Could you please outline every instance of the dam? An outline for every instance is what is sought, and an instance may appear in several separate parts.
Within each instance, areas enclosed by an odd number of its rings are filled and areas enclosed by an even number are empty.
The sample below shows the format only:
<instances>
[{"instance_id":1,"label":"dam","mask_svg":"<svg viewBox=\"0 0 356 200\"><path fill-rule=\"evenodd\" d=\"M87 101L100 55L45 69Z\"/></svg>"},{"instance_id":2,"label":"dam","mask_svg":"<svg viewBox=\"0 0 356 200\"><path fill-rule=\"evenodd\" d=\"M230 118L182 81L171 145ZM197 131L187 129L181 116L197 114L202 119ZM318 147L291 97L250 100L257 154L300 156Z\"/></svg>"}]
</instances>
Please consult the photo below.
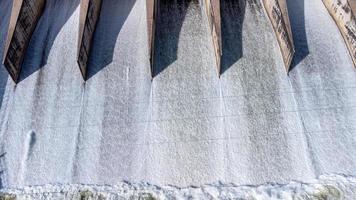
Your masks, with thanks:
<instances>
[{"instance_id":1,"label":"dam","mask_svg":"<svg viewBox=\"0 0 356 200\"><path fill-rule=\"evenodd\" d=\"M139 199L141 194L156 198L242 198L253 197L267 199L283 194L307 199L319 195L353 199L356 189L356 131L356 71L353 60L353 11L348 12L347 30L333 16L326 0L227 0L213 1L191 0L162 0L149 2L145 0L45 0L31 23L28 33L15 59L7 52L15 40L19 24L12 20L15 0L0 0L0 55L13 66L13 76L6 61L0 68L0 192L11 196L38 199L48 195L54 199L82 197L81 191L90 191L84 194L98 199L100 195L107 198L132 197ZM9 26L14 28L13 34L9 36Z\"/></svg>"}]
</instances>

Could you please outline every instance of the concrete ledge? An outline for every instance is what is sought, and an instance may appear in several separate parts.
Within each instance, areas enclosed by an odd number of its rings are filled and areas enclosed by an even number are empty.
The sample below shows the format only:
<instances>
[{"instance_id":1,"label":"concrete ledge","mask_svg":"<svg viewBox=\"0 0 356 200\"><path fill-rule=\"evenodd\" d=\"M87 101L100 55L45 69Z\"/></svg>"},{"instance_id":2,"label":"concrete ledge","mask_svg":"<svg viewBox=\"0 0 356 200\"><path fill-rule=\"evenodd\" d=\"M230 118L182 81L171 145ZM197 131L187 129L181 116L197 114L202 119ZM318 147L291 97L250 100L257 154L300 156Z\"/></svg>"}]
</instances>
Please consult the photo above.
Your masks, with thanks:
<instances>
[{"instance_id":1,"label":"concrete ledge","mask_svg":"<svg viewBox=\"0 0 356 200\"><path fill-rule=\"evenodd\" d=\"M148 42L148 48L149 56L151 71L151 76L153 76L153 72L154 56L154 51L155 33L155 22L157 14L158 0L146 0L146 4L147 20L147 24Z\"/></svg>"},{"instance_id":2,"label":"concrete ledge","mask_svg":"<svg viewBox=\"0 0 356 200\"><path fill-rule=\"evenodd\" d=\"M33 33L40 18L43 12L46 0L14 0L12 10L8 31L5 47L3 62L12 79L17 83L21 70L21 66L29 43Z\"/></svg>"},{"instance_id":3,"label":"concrete ledge","mask_svg":"<svg viewBox=\"0 0 356 200\"><path fill-rule=\"evenodd\" d=\"M286 70L288 72L292 61L295 50L294 49L293 38L289 19L287 6L285 0L263 0L263 3L267 14L270 20L278 41L281 51Z\"/></svg>"},{"instance_id":4,"label":"concrete ledge","mask_svg":"<svg viewBox=\"0 0 356 200\"><path fill-rule=\"evenodd\" d=\"M100 15L102 0L81 0L80 5L80 14L79 31L78 46L77 61L82 75L85 81L86 80L86 76L88 60L89 59L90 51L92 43L92 39L95 31L96 25Z\"/></svg>"},{"instance_id":5,"label":"concrete ledge","mask_svg":"<svg viewBox=\"0 0 356 200\"><path fill-rule=\"evenodd\" d=\"M356 67L356 22L355 18L356 8L356 2L353 0L323 0L323 2L332 17L336 23L344 39L349 51L355 67Z\"/></svg>"},{"instance_id":6,"label":"concrete ledge","mask_svg":"<svg viewBox=\"0 0 356 200\"><path fill-rule=\"evenodd\" d=\"M221 23L220 4L220 0L204 0L203 2L205 6L205 10L209 21L209 26L211 31L214 48L215 56L216 57L217 69L220 77L222 48L221 29Z\"/></svg>"}]
</instances>

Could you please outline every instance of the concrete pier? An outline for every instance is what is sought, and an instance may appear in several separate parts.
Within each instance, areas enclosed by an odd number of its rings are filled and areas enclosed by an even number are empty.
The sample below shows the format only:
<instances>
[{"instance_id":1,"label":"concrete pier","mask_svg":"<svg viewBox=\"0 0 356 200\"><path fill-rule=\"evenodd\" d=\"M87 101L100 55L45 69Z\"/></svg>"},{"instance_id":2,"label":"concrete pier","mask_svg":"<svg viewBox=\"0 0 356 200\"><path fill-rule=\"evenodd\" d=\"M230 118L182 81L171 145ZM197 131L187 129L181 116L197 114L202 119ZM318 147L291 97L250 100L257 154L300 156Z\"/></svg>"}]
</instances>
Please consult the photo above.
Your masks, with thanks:
<instances>
[{"instance_id":1,"label":"concrete pier","mask_svg":"<svg viewBox=\"0 0 356 200\"><path fill-rule=\"evenodd\" d=\"M7 36L5 47L3 62L11 77L17 83L21 68L22 62L28 45L32 36L34 30L35 30L37 23L43 12L43 10L46 0L14 0L12 10Z\"/></svg>"},{"instance_id":2,"label":"concrete pier","mask_svg":"<svg viewBox=\"0 0 356 200\"><path fill-rule=\"evenodd\" d=\"M209 22L209 26L211 31L214 48L215 55L216 59L217 68L219 76L220 76L221 69L221 60L222 50L221 45L222 47L221 32L221 25L220 4L220 0L204 0L205 5L205 9Z\"/></svg>"},{"instance_id":3,"label":"concrete pier","mask_svg":"<svg viewBox=\"0 0 356 200\"><path fill-rule=\"evenodd\" d=\"M292 61L295 50L294 49L292 33L290 24L289 20L288 11L285 0L263 0L263 5L264 3L265 10L269 18L274 30L281 50L282 55L286 70L288 72Z\"/></svg>"},{"instance_id":4,"label":"concrete pier","mask_svg":"<svg viewBox=\"0 0 356 200\"><path fill-rule=\"evenodd\" d=\"M352 0L323 0L324 4L328 10L330 14L336 23L344 39L347 46L355 67L356 67L356 20L355 16L356 8L356 2Z\"/></svg>"},{"instance_id":5,"label":"concrete pier","mask_svg":"<svg viewBox=\"0 0 356 200\"><path fill-rule=\"evenodd\" d=\"M146 0L147 21L147 25L148 43L148 47L149 57L151 69L151 75L153 76L154 49L155 33L155 22L157 10L158 3L156 3L156 0Z\"/></svg>"},{"instance_id":6,"label":"concrete pier","mask_svg":"<svg viewBox=\"0 0 356 200\"><path fill-rule=\"evenodd\" d=\"M87 66L91 48L93 35L94 35L95 29L100 13L102 0L81 0L80 5L80 18L79 29L78 50L78 54L77 61L84 80L86 80L86 76Z\"/></svg>"}]
</instances>

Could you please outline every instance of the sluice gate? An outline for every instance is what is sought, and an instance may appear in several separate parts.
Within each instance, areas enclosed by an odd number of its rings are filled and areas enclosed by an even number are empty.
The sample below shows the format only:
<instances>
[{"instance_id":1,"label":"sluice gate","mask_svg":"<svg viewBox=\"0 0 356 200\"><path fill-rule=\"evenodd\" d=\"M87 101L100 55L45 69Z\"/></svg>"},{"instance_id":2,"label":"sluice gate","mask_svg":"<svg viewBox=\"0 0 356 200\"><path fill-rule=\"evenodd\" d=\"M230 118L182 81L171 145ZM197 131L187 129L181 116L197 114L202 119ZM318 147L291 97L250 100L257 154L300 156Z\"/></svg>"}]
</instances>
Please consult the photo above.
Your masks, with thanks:
<instances>
[{"instance_id":1,"label":"sluice gate","mask_svg":"<svg viewBox=\"0 0 356 200\"><path fill-rule=\"evenodd\" d=\"M27 47L38 22L44 10L46 0L14 0L5 48L3 62L12 79L17 82L21 69L22 61L26 52ZM80 12L77 57L77 64L85 81L92 42L97 23L100 16L102 0L80 0ZM281 52L285 67L288 73L295 52L291 28L287 9L286 0L261 0L276 36ZM331 0L323 0L326 7L338 26L344 38L354 63L356 67L356 23L355 19L356 5L355 1L345 0L341 1ZM213 44L218 74L220 77L221 69L221 57L223 53L221 22L220 0L200 0L200 4L202 8L207 16ZM154 64L155 40L157 28L156 23L159 16L159 0L146 0L146 15L148 42L148 51L151 74L153 78Z\"/></svg>"},{"instance_id":2,"label":"sluice gate","mask_svg":"<svg viewBox=\"0 0 356 200\"><path fill-rule=\"evenodd\" d=\"M13 80L17 82L21 71L21 67L26 51L28 45L38 22L43 12L46 0L14 0L11 14L5 47L3 62L8 72Z\"/></svg>"}]
</instances>

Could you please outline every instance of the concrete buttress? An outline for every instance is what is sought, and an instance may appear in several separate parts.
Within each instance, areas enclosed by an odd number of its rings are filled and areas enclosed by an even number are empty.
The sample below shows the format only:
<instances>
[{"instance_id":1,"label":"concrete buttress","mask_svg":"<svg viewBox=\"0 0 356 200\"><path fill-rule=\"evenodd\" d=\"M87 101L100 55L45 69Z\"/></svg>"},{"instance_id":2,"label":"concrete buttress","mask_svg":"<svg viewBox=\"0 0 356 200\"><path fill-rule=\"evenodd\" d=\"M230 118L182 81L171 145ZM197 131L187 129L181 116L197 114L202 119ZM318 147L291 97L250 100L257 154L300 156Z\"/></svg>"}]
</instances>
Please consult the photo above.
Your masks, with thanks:
<instances>
[{"instance_id":1,"label":"concrete buttress","mask_svg":"<svg viewBox=\"0 0 356 200\"><path fill-rule=\"evenodd\" d=\"M205 10L209 21L209 26L211 31L214 48L214 51L216 59L217 68L219 76L220 76L221 61L222 49L221 29L221 25L220 4L220 0L204 0L203 2L205 6Z\"/></svg>"},{"instance_id":2,"label":"concrete buttress","mask_svg":"<svg viewBox=\"0 0 356 200\"><path fill-rule=\"evenodd\" d=\"M17 83L21 70L22 66L21 66L29 43L33 33L40 18L43 12L46 1L44 0L14 0L11 15L7 36L5 47L3 62L12 79Z\"/></svg>"},{"instance_id":3,"label":"concrete buttress","mask_svg":"<svg viewBox=\"0 0 356 200\"><path fill-rule=\"evenodd\" d=\"M151 71L151 76L153 76L153 72L154 56L154 51L155 33L155 24L157 13L157 7L158 5L157 0L146 0L146 4L147 20L147 26L148 44L148 48L149 56Z\"/></svg>"},{"instance_id":4,"label":"concrete buttress","mask_svg":"<svg viewBox=\"0 0 356 200\"><path fill-rule=\"evenodd\" d=\"M323 0L323 2L329 13L332 17L337 25L343 37L345 42L348 49L354 65L356 68L356 20L355 16L356 8L356 2L353 0Z\"/></svg>"},{"instance_id":5,"label":"concrete buttress","mask_svg":"<svg viewBox=\"0 0 356 200\"><path fill-rule=\"evenodd\" d=\"M100 15L102 0L81 0L80 5L80 16L79 31L78 46L77 61L82 75L85 81L86 79L86 75L88 62L92 43L92 39L95 31L96 25Z\"/></svg>"},{"instance_id":6,"label":"concrete buttress","mask_svg":"<svg viewBox=\"0 0 356 200\"><path fill-rule=\"evenodd\" d=\"M264 7L267 14L271 23L277 38L279 44L283 59L286 70L289 71L291 63L292 62L295 50L294 48L293 39L291 28L286 1L284 0L263 0Z\"/></svg>"}]
</instances>

